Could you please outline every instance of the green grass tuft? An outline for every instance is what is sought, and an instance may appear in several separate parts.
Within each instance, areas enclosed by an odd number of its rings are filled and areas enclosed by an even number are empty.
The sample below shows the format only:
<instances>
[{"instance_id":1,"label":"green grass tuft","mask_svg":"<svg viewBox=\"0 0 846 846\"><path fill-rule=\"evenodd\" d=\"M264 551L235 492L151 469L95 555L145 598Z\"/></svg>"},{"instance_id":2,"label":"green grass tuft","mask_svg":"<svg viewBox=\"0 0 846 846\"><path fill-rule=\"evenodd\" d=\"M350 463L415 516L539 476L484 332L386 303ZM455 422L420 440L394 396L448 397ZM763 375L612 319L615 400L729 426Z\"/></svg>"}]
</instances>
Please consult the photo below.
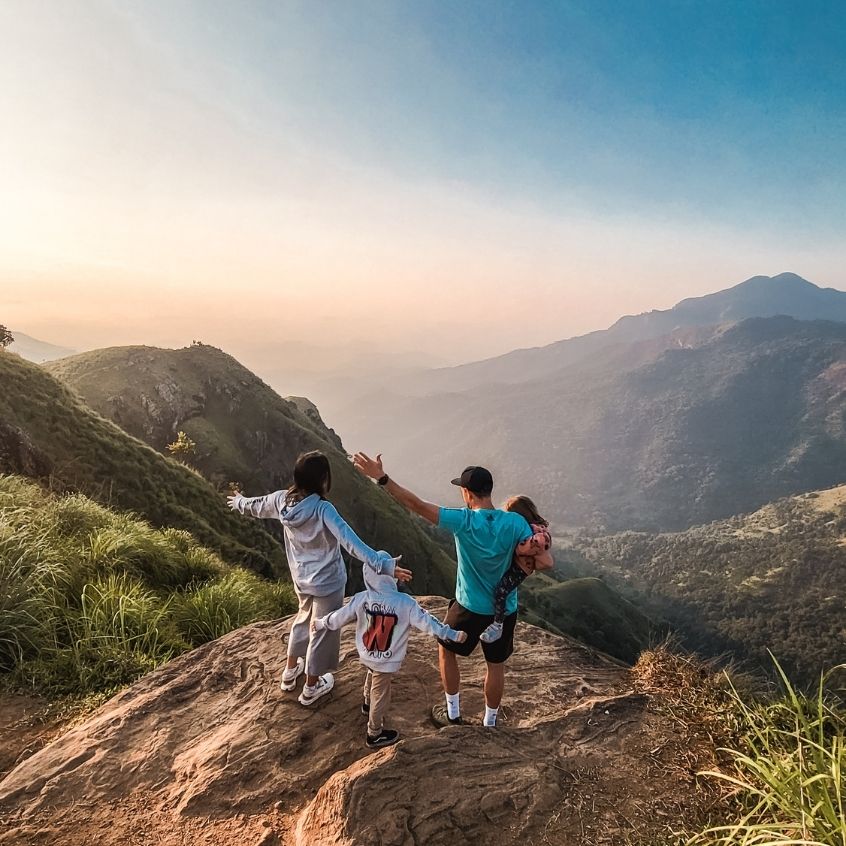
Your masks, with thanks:
<instances>
[{"instance_id":1,"label":"green grass tuft","mask_svg":"<svg viewBox=\"0 0 846 846\"><path fill-rule=\"evenodd\" d=\"M808 697L797 691L776 661L776 666L784 691L780 699L769 703L747 702L733 689L734 700L740 721L741 741L733 748L723 749L730 762L728 767L702 774L722 782L731 791L738 813L734 822L709 828L689 840L690 846L826 846L846 846L846 718L837 701L829 699L827 690L832 674L846 668L842 666L821 677L815 696Z\"/></svg>"},{"instance_id":2,"label":"green grass tuft","mask_svg":"<svg viewBox=\"0 0 846 846\"><path fill-rule=\"evenodd\" d=\"M0 475L0 670L7 684L45 693L87 695L125 685L177 654L251 622L285 616L297 605L291 585L271 582L245 570L228 566L213 552L199 545L186 530L156 529L132 515L114 512L78 494L58 498L17 477Z\"/></svg>"}]
</instances>

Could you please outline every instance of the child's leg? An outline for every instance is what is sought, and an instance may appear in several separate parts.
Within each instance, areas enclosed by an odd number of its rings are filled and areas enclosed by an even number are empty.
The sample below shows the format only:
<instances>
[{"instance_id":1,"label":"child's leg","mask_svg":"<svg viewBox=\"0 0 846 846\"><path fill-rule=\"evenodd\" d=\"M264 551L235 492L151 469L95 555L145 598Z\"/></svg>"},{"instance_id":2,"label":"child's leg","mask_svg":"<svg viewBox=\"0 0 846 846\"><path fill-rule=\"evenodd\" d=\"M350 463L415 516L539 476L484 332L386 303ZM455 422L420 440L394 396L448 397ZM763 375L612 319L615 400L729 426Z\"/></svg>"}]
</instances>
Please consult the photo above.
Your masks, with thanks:
<instances>
[{"instance_id":1,"label":"child's leg","mask_svg":"<svg viewBox=\"0 0 846 846\"><path fill-rule=\"evenodd\" d=\"M500 580L495 589L494 596L494 621L480 634L480 640L484 643L492 643L498 640L502 634L506 608L507 597L526 578L527 574L515 561Z\"/></svg>"},{"instance_id":2,"label":"child's leg","mask_svg":"<svg viewBox=\"0 0 846 846\"><path fill-rule=\"evenodd\" d=\"M386 673L373 671L370 692L370 709L367 732L370 737L376 737L383 729L384 721L390 702L392 673Z\"/></svg>"},{"instance_id":3,"label":"child's leg","mask_svg":"<svg viewBox=\"0 0 846 846\"><path fill-rule=\"evenodd\" d=\"M494 595L495 621L501 624L506 615L505 613L506 603L508 595L522 583L526 579L527 573L513 561L510 567L500 580L495 589Z\"/></svg>"}]
</instances>

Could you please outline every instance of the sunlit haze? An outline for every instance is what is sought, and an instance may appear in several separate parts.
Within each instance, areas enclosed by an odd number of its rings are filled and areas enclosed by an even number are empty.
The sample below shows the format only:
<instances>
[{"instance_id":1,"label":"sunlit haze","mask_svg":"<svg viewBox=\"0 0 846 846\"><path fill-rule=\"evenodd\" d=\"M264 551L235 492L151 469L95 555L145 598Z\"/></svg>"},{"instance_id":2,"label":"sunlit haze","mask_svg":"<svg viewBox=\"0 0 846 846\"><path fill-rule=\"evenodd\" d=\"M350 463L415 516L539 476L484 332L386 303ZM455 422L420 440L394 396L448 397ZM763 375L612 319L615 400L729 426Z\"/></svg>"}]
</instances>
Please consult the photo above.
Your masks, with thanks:
<instances>
[{"instance_id":1,"label":"sunlit haze","mask_svg":"<svg viewBox=\"0 0 846 846\"><path fill-rule=\"evenodd\" d=\"M196 338L223 347L257 369L298 346L367 348L430 363L458 362L552 341L607 325L622 314L669 307L682 298L726 287L752 275L793 271L823 286L846 288L846 18L838 2L575 2L547 3L431 2L133 2L9 0L0 5L0 169L0 322L48 341L79 349L130 342L181 346Z\"/></svg>"}]
</instances>

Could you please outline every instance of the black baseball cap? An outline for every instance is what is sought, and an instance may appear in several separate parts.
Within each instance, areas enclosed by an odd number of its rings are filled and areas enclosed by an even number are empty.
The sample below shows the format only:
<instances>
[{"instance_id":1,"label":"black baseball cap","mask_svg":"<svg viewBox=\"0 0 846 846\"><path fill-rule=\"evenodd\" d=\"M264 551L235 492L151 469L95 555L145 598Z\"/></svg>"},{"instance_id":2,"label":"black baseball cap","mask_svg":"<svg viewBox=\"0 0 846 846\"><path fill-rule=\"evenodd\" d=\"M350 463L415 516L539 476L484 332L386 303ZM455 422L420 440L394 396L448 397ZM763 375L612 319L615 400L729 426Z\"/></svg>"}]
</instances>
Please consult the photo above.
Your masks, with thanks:
<instances>
[{"instance_id":1,"label":"black baseball cap","mask_svg":"<svg viewBox=\"0 0 846 846\"><path fill-rule=\"evenodd\" d=\"M491 494L493 487L493 478L491 473L486 468L478 466L468 466L462 473L460 477L452 480L451 483L456 486L464 488L475 494L480 495Z\"/></svg>"}]
</instances>

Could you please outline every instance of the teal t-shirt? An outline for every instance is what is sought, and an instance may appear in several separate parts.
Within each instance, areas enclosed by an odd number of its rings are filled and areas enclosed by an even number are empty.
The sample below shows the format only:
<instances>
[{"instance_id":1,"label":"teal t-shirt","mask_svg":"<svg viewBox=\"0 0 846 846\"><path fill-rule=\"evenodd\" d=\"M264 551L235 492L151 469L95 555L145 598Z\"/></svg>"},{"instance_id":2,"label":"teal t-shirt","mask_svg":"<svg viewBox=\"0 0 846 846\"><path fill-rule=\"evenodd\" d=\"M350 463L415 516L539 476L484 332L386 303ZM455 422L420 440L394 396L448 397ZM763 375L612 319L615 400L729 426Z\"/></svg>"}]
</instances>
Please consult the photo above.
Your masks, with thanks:
<instances>
[{"instance_id":1,"label":"teal t-shirt","mask_svg":"<svg viewBox=\"0 0 846 846\"><path fill-rule=\"evenodd\" d=\"M525 518L515 513L494 509L465 509L440 508L438 526L455 536L458 566L456 589L456 600L465 608L475 613L489 615L494 613L494 589L511 564L515 547L533 534ZM510 614L517 610L517 590L507 597L506 613Z\"/></svg>"}]
</instances>

